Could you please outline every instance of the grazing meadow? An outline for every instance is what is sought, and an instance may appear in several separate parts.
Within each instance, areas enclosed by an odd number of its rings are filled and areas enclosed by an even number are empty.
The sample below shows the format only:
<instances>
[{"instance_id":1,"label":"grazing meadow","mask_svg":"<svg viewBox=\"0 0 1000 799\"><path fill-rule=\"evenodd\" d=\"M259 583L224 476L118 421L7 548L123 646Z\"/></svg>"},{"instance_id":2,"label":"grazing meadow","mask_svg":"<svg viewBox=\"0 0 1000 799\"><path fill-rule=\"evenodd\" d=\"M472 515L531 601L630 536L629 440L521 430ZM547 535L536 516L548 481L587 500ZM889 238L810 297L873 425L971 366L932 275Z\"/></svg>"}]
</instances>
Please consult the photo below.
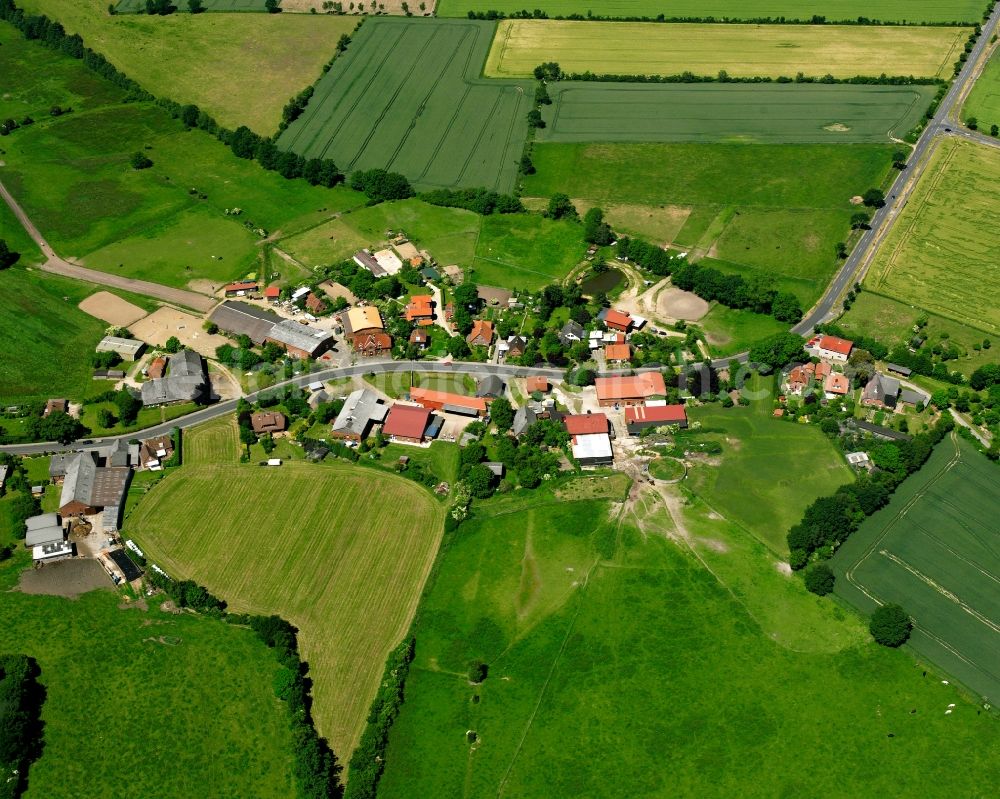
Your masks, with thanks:
<instances>
[{"instance_id":1,"label":"grazing meadow","mask_svg":"<svg viewBox=\"0 0 1000 799\"><path fill-rule=\"evenodd\" d=\"M537 132L538 142L734 142L779 144L788 143L887 143L891 137L901 139L921 120L935 93L934 86L896 86L789 84L655 84L557 82L548 90L553 104L542 107L546 127Z\"/></svg>"},{"instance_id":2,"label":"grazing meadow","mask_svg":"<svg viewBox=\"0 0 1000 799\"><path fill-rule=\"evenodd\" d=\"M203 433L195 432L185 444L195 460L159 483L126 521L126 532L172 577L194 579L228 602L233 610L266 614L277 613L299 628L303 658L310 664L317 727L345 763L360 736L389 651L397 645L407 631L440 541L444 510L425 489L403 478L342 464L314 465L295 460L275 469L233 463L225 431L213 429L202 445ZM217 501L221 485L226 486L226 501ZM214 452L220 461L208 463Z\"/></svg>"},{"instance_id":3,"label":"grazing meadow","mask_svg":"<svg viewBox=\"0 0 1000 799\"><path fill-rule=\"evenodd\" d=\"M1000 50L995 49L982 73L973 86L962 109L962 120L976 119L980 130L985 133L989 133L992 125L1000 125Z\"/></svg>"},{"instance_id":4,"label":"grazing meadow","mask_svg":"<svg viewBox=\"0 0 1000 799\"><path fill-rule=\"evenodd\" d=\"M392 729L378 796L752 796L887 793L921 791L939 796L974 794L998 776L995 722L922 669L905 653L881 648L869 641L857 619L807 593L795 578L779 573L756 540L667 488L669 504L645 488L630 511L608 501L506 496L482 505L448 540L415 624L416 655L407 680L402 710ZM486 681L474 685L468 678L470 661L487 663ZM946 718L940 710L953 701L957 712ZM740 652L740 668L732 668L733 652Z\"/></svg>"},{"instance_id":5,"label":"grazing meadow","mask_svg":"<svg viewBox=\"0 0 1000 799\"><path fill-rule=\"evenodd\" d=\"M290 98L317 80L325 64L332 58L339 36L353 32L358 19L331 15L264 14L172 14L165 17L142 14L108 15L104 0L18 0L27 13L42 13L62 23L68 33L80 33L88 46L104 55L111 63L156 96L199 105L223 125L233 129L244 124L264 137L277 131L283 106Z\"/></svg>"},{"instance_id":6,"label":"grazing meadow","mask_svg":"<svg viewBox=\"0 0 1000 799\"><path fill-rule=\"evenodd\" d=\"M310 157L332 158L345 171L379 167L402 173L418 188L485 187L503 192L512 191L525 138L533 88L528 82L485 80L479 75L493 36L494 23L463 20L439 20L381 17L365 22L348 49L321 79L304 113L278 139L279 147Z\"/></svg>"},{"instance_id":7,"label":"grazing meadow","mask_svg":"<svg viewBox=\"0 0 1000 799\"><path fill-rule=\"evenodd\" d=\"M998 468L964 439L954 435L940 443L924 467L900 486L887 506L868 519L835 554L832 565L837 576L836 593L867 614L881 604L891 602L903 605L916 624L908 645L921 657L926 658L966 685L974 694L994 701L1000 693L1000 609L995 598L1000 575L1000 538L995 521L1000 504L997 492Z\"/></svg>"},{"instance_id":8,"label":"grazing meadow","mask_svg":"<svg viewBox=\"0 0 1000 799\"><path fill-rule=\"evenodd\" d=\"M1000 149L948 137L939 144L897 222L886 236L875 257L864 281L865 287L903 302L993 334L1000 333L1000 306L996 301L1000 286L1000 242L996 234L1000 221Z\"/></svg>"},{"instance_id":9,"label":"grazing meadow","mask_svg":"<svg viewBox=\"0 0 1000 799\"><path fill-rule=\"evenodd\" d=\"M487 76L509 78L530 76L537 65L556 61L566 73L676 75L687 71L700 76L715 76L722 70L735 77L793 77L800 72L817 78L830 74L836 79L885 74L947 79L972 29L957 27L843 26L825 25L803 26L712 24L594 23L583 21L501 20L484 70Z\"/></svg>"},{"instance_id":10,"label":"grazing meadow","mask_svg":"<svg viewBox=\"0 0 1000 799\"><path fill-rule=\"evenodd\" d=\"M709 17L735 19L778 18L807 21L818 15L830 22L851 21L864 17L888 22L975 23L981 19L985 6L983 0L880 0L876 5L868 0L739 0L738 4L729 0L604 0L598 5L590 0L534 0L530 5L531 9L539 9L551 17L561 16L598 14L602 16L623 18L664 16L668 18ZM484 12L495 10L508 15L522 11L526 6L524 0L438 0L437 11L439 16L465 17L469 11Z\"/></svg>"}]
</instances>

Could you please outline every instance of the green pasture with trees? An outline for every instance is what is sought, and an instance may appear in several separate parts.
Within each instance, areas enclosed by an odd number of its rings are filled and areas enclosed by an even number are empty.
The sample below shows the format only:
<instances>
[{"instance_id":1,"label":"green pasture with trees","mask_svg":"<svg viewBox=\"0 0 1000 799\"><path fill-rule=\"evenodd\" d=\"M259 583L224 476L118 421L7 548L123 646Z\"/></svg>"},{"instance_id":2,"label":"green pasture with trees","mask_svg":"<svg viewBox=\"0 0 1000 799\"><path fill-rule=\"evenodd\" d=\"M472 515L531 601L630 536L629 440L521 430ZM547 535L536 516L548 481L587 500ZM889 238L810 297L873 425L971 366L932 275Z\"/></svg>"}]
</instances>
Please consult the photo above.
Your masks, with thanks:
<instances>
[{"instance_id":1,"label":"green pasture with trees","mask_svg":"<svg viewBox=\"0 0 1000 799\"><path fill-rule=\"evenodd\" d=\"M440 20L378 17L364 22L349 46L317 84L304 113L287 128L278 140L279 147L309 157L331 158L346 172L377 167L404 174L417 189L484 186L505 193L513 190L527 130L526 116L531 107L533 87L528 82L485 80L479 75L493 36L493 23L464 20Z\"/></svg>"},{"instance_id":2,"label":"green pasture with trees","mask_svg":"<svg viewBox=\"0 0 1000 799\"><path fill-rule=\"evenodd\" d=\"M962 119L968 124L974 123L976 127L981 133L997 136L996 128L1000 127L1000 51L994 50L985 68L974 84L962 109Z\"/></svg>"},{"instance_id":3,"label":"green pasture with trees","mask_svg":"<svg viewBox=\"0 0 1000 799\"><path fill-rule=\"evenodd\" d=\"M968 687L975 695L992 699L1000 694L1000 675L995 668L1000 661L1000 616L995 599L1000 570L997 527L993 521L1000 509L1000 498L996 490L1000 467L980 454L970 442L953 435L940 443L924 466L900 485L887 505L863 522L829 561L836 575L835 592L864 613L871 613L882 603L898 603L916 621L908 644L921 657L933 663Z\"/></svg>"},{"instance_id":4,"label":"green pasture with trees","mask_svg":"<svg viewBox=\"0 0 1000 799\"><path fill-rule=\"evenodd\" d=\"M585 21L516 20L501 20L484 71L490 77L513 78L530 76L539 64L557 62L568 77L577 72L604 75L675 75L716 76L722 71L733 77L793 78L799 73L816 79L829 75L836 79L881 75L947 79L972 30L964 27L837 26L831 25L789 26L773 25L618 23L595 24Z\"/></svg>"},{"instance_id":5,"label":"green pasture with trees","mask_svg":"<svg viewBox=\"0 0 1000 799\"><path fill-rule=\"evenodd\" d=\"M984 0L881 0L876 4L863 0L705 0L603 0L598 7L590 0L535 0L530 7L541 11L550 17L578 15L623 18L647 17L740 19L751 20L768 18L807 22L818 16L829 22L854 22L860 17L887 22L930 23L974 23L980 21L985 8ZM527 7L523 0L438 0L437 11L439 16L465 17L470 11L484 14L492 10L510 16L520 13Z\"/></svg>"},{"instance_id":6,"label":"green pasture with trees","mask_svg":"<svg viewBox=\"0 0 1000 799\"><path fill-rule=\"evenodd\" d=\"M792 143L888 143L892 138L903 139L922 119L936 91L934 86L894 86L802 84L644 84L565 81L556 83L547 88L552 103L542 107L542 116L547 125L536 133L538 142L734 142L779 144Z\"/></svg>"},{"instance_id":7,"label":"green pasture with trees","mask_svg":"<svg viewBox=\"0 0 1000 799\"><path fill-rule=\"evenodd\" d=\"M905 653L883 648L862 636L857 622L835 620L829 607L813 615L808 641L836 629L825 650L803 649L773 631L796 623L734 573L744 552L723 554L719 542L699 522L697 552L712 573L685 546L630 512L618 517L606 501L568 501L534 493L529 500L514 493L475 506L473 516L444 541L440 562L414 623L415 655L409 667L400 714L391 728L380 797L487 795L621 795L772 796L776 794L896 792L919 774L922 786L931 781L943 795L973 793L997 774L994 720L961 699L959 692L928 675ZM830 602L812 597L762 558L763 582L795 610ZM717 563L730 564L722 573L739 591L712 576ZM960 705L951 718L939 712L948 701ZM664 757L664 745L669 747L669 768L650 768ZM698 729L725 730L725 735L694 735ZM740 668L732 668L733 651L742 653Z\"/></svg>"},{"instance_id":8,"label":"green pasture with trees","mask_svg":"<svg viewBox=\"0 0 1000 799\"><path fill-rule=\"evenodd\" d=\"M849 234L851 216L858 211L851 198L888 179L895 147L886 145L806 145L658 143L537 143L531 156L537 172L523 179L527 197L548 197L563 191L572 198L603 207L627 204L636 216L644 209L652 212L665 205L691 209L670 244L689 253L692 260L711 256L718 268L773 277L783 291L793 291L807 307L821 295L838 264L835 245Z\"/></svg>"},{"instance_id":9,"label":"green pasture with trees","mask_svg":"<svg viewBox=\"0 0 1000 799\"><path fill-rule=\"evenodd\" d=\"M997 205L1000 200L1000 149L949 137L940 142L897 222L887 234L873 261L863 284L867 288L991 334L1000 334L1000 305L995 300L1000 290L1000 272L995 268L1000 259L1000 243L995 233L997 225Z\"/></svg>"}]
</instances>

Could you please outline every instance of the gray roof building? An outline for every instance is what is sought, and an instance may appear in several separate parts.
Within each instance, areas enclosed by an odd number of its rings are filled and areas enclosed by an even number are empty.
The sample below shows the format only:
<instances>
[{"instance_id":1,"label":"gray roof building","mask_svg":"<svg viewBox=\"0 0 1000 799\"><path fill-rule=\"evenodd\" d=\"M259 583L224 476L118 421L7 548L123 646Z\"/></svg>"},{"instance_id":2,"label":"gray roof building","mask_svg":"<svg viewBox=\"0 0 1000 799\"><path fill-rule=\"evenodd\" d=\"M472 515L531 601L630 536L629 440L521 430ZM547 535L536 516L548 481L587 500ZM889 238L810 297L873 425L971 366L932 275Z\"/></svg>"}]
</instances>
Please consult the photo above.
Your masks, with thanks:
<instances>
[{"instance_id":1,"label":"gray roof building","mask_svg":"<svg viewBox=\"0 0 1000 799\"><path fill-rule=\"evenodd\" d=\"M57 453L52 455L50 459L49 470L49 475L50 479L58 479L64 477L68 466L76 457L78 453L68 452L70 453Z\"/></svg>"},{"instance_id":2,"label":"gray roof building","mask_svg":"<svg viewBox=\"0 0 1000 799\"><path fill-rule=\"evenodd\" d=\"M887 363L886 367L888 371L905 376L911 376L912 370L908 367L892 363Z\"/></svg>"},{"instance_id":3,"label":"gray roof building","mask_svg":"<svg viewBox=\"0 0 1000 799\"><path fill-rule=\"evenodd\" d=\"M96 352L116 352L123 360L134 361L142 353L146 345L142 341L113 336L106 336L96 345Z\"/></svg>"},{"instance_id":4,"label":"gray roof building","mask_svg":"<svg viewBox=\"0 0 1000 799\"><path fill-rule=\"evenodd\" d=\"M311 357L327 348L332 338L329 332L301 324L293 320L283 320L273 326L267 336L267 341L273 341L282 345L296 354L303 353Z\"/></svg>"},{"instance_id":5,"label":"gray roof building","mask_svg":"<svg viewBox=\"0 0 1000 799\"><path fill-rule=\"evenodd\" d=\"M139 450L139 444L130 444L124 439L118 439L112 444L99 450L100 455L105 459L105 466L125 467L134 465L138 462Z\"/></svg>"},{"instance_id":6,"label":"gray roof building","mask_svg":"<svg viewBox=\"0 0 1000 799\"><path fill-rule=\"evenodd\" d=\"M899 440L901 441L910 440L911 436L895 430L886 427L859 420L852 423L859 429L869 433L876 437L891 440Z\"/></svg>"},{"instance_id":7,"label":"gray roof building","mask_svg":"<svg viewBox=\"0 0 1000 799\"><path fill-rule=\"evenodd\" d=\"M560 340L565 346L569 346L579 341L583 340L584 334L584 327L575 321L569 320L561 329L559 335Z\"/></svg>"},{"instance_id":8,"label":"gray roof building","mask_svg":"<svg viewBox=\"0 0 1000 799\"><path fill-rule=\"evenodd\" d=\"M26 529L25 546L29 548L36 546L41 546L64 541L64 534L61 515L57 513L46 513L25 520Z\"/></svg>"},{"instance_id":9,"label":"gray roof building","mask_svg":"<svg viewBox=\"0 0 1000 799\"><path fill-rule=\"evenodd\" d=\"M387 405L381 403L378 396L373 391L366 389L359 389L349 395L331 428L331 433L337 437L361 440L367 437L373 424L384 422L389 409Z\"/></svg>"},{"instance_id":10,"label":"gray roof building","mask_svg":"<svg viewBox=\"0 0 1000 799\"><path fill-rule=\"evenodd\" d=\"M907 405L915 406L922 403L926 406L929 402L929 396L919 391L905 387L901 389L899 396L899 401Z\"/></svg>"},{"instance_id":11,"label":"gray roof building","mask_svg":"<svg viewBox=\"0 0 1000 799\"><path fill-rule=\"evenodd\" d=\"M862 395L862 404L878 404L894 408L900 391L900 383L898 379L887 376L877 372L866 385Z\"/></svg>"},{"instance_id":12,"label":"gray roof building","mask_svg":"<svg viewBox=\"0 0 1000 799\"><path fill-rule=\"evenodd\" d=\"M477 386L476 397L492 397L494 398L502 396L504 392L504 384L498 375L487 375L480 380Z\"/></svg>"},{"instance_id":13,"label":"gray roof building","mask_svg":"<svg viewBox=\"0 0 1000 799\"><path fill-rule=\"evenodd\" d=\"M376 277L381 277L389 274L382 267L369 250L361 250L354 255L353 259L356 264L370 271Z\"/></svg>"},{"instance_id":14,"label":"gray roof building","mask_svg":"<svg viewBox=\"0 0 1000 799\"><path fill-rule=\"evenodd\" d=\"M515 414L512 426L512 431L515 436L520 437L530 427L537 421L537 414L532 408L525 406L518 409Z\"/></svg>"},{"instance_id":15,"label":"gray roof building","mask_svg":"<svg viewBox=\"0 0 1000 799\"><path fill-rule=\"evenodd\" d=\"M214 309L209 317L209 321L213 322L221 329L235 335L246 335L256 344L261 344L265 341L273 326L283 320L277 315L270 311L240 301L225 301Z\"/></svg>"},{"instance_id":16,"label":"gray roof building","mask_svg":"<svg viewBox=\"0 0 1000 799\"><path fill-rule=\"evenodd\" d=\"M319 390L311 393L307 400L309 406L314 409L320 405L330 401L330 396L325 389Z\"/></svg>"},{"instance_id":17,"label":"gray roof building","mask_svg":"<svg viewBox=\"0 0 1000 799\"><path fill-rule=\"evenodd\" d=\"M203 359L200 355L192 350L182 350L168 358L168 370L165 377L153 379L141 384L141 398L143 405L147 406L180 402L197 401L207 393L207 381Z\"/></svg>"}]
</instances>

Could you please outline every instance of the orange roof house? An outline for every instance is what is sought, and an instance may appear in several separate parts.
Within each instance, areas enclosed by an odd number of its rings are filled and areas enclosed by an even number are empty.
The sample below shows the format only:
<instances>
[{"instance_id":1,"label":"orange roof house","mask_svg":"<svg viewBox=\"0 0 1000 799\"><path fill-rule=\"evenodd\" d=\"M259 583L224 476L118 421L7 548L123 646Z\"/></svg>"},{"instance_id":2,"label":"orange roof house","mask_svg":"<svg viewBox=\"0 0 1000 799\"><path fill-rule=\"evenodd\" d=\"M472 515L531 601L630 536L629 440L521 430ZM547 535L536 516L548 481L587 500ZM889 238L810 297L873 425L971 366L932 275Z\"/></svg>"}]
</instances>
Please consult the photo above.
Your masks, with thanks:
<instances>
[{"instance_id":1,"label":"orange roof house","mask_svg":"<svg viewBox=\"0 0 1000 799\"><path fill-rule=\"evenodd\" d=\"M167 361L166 357L160 356L151 361L147 371L147 377L150 379L155 379L162 378L165 372Z\"/></svg>"},{"instance_id":2,"label":"orange roof house","mask_svg":"<svg viewBox=\"0 0 1000 799\"><path fill-rule=\"evenodd\" d=\"M605 359L608 361L628 361L631 357L631 347L626 343L609 344L605 348Z\"/></svg>"},{"instance_id":3,"label":"orange roof house","mask_svg":"<svg viewBox=\"0 0 1000 799\"><path fill-rule=\"evenodd\" d=\"M687 427L687 419L685 407L679 404L651 406L647 405L626 407L625 416L627 428L630 434L636 435L643 429L649 427L675 424L681 427Z\"/></svg>"},{"instance_id":4,"label":"orange roof house","mask_svg":"<svg viewBox=\"0 0 1000 799\"><path fill-rule=\"evenodd\" d=\"M533 393L537 391L544 393L549 390L549 382L547 378L539 376L533 376L526 379L526 388L529 394Z\"/></svg>"},{"instance_id":5,"label":"orange roof house","mask_svg":"<svg viewBox=\"0 0 1000 799\"><path fill-rule=\"evenodd\" d=\"M438 410L465 415L472 415L485 416L487 409L487 399L416 387L410 389L410 400L430 410Z\"/></svg>"},{"instance_id":6,"label":"orange roof house","mask_svg":"<svg viewBox=\"0 0 1000 799\"><path fill-rule=\"evenodd\" d=\"M827 378L824 385L824 390L828 396L843 396L849 393L851 385L848 377L840 373L831 373Z\"/></svg>"},{"instance_id":7,"label":"orange roof house","mask_svg":"<svg viewBox=\"0 0 1000 799\"><path fill-rule=\"evenodd\" d=\"M424 407L405 405L396 403L389 410L382 431L384 435L396 440L401 440L413 443L420 443L424 438L424 434L428 426L431 415L431 411Z\"/></svg>"},{"instance_id":8,"label":"orange roof house","mask_svg":"<svg viewBox=\"0 0 1000 799\"><path fill-rule=\"evenodd\" d=\"M467 342L470 346L491 346L493 338L493 326L492 322L483 320L474 320L472 331L466 338Z\"/></svg>"},{"instance_id":9,"label":"orange roof house","mask_svg":"<svg viewBox=\"0 0 1000 799\"><path fill-rule=\"evenodd\" d=\"M276 300L280 298L280 294L281 290L280 287L276 285L272 285L265 288L264 293L264 297L269 300Z\"/></svg>"},{"instance_id":10,"label":"orange roof house","mask_svg":"<svg viewBox=\"0 0 1000 799\"><path fill-rule=\"evenodd\" d=\"M432 295L413 295L405 310L405 317L407 321L414 322L422 322L425 320L432 320L434 315L434 304Z\"/></svg>"},{"instance_id":11,"label":"orange roof house","mask_svg":"<svg viewBox=\"0 0 1000 799\"><path fill-rule=\"evenodd\" d=\"M391 351L392 347L392 338L388 333L373 331L365 331L365 332L354 334L351 338L354 351L360 354L371 356L382 354Z\"/></svg>"},{"instance_id":12,"label":"orange roof house","mask_svg":"<svg viewBox=\"0 0 1000 799\"><path fill-rule=\"evenodd\" d=\"M604 318L604 324L608 329L626 332L633 326L633 318L626 312L619 311L614 309L609 309Z\"/></svg>"},{"instance_id":13,"label":"orange roof house","mask_svg":"<svg viewBox=\"0 0 1000 799\"><path fill-rule=\"evenodd\" d=\"M609 418L603 413L591 413L587 414L579 414L567 415L562 419L568 433L572 436L597 434L609 432Z\"/></svg>"},{"instance_id":14,"label":"orange roof house","mask_svg":"<svg viewBox=\"0 0 1000 799\"><path fill-rule=\"evenodd\" d=\"M637 375L616 377L596 378L595 385L599 404L603 406L609 406L617 404L629 405L636 404L657 396L664 396L666 392L666 386L662 374L658 372L647 372Z\"/></svg>"}]
</instances>

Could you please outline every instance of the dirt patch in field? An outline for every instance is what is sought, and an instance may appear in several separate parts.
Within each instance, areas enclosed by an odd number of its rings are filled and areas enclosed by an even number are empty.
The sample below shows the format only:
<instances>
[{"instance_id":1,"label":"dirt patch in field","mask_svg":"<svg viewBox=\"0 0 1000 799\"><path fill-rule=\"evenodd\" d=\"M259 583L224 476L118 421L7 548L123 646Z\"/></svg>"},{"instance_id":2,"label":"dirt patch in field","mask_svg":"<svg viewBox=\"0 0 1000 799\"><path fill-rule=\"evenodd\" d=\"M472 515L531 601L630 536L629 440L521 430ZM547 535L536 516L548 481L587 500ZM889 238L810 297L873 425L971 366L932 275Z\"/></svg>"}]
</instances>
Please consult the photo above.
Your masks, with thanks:
<instances>
[{"instance_id":1,"label":"dirt patch in field","mask_svg":"<svg viewBox=\"0 0 1000 799\"><path fill-rule=\"evenodd\" d=\"M141 308L109 292L99 291L89 296L79 303L78 307L86 313L117 327L126 327L145 317L147 312Z\"/></svg>"},{"instance_id":2,"label":"dirt patch in field","mask_svg":"<svg viewBox=\"0 0 1000 799\"><path fill-rule=\"evenodd\" d=\"M156 346L163 346L170 337L176 336L182 344L207 357L214 357L215 349L224 344L231 343L227 337L218 334L210 335L203 328L204 320L198 316L169 307L162 307L152 314L129 326L129 330L138 338Z\"/></svg>"},{"instance_id":3,"label":"dirt patch in field","mask_svg":"<svg viewBox=\"0 0 1000 799\"><path fill-rule=\"evenodd\" d=\"M782 561L775 561L774 566L777 571L782 574L786 576L792 576L792 570L789 563Z\"/></svg>"},{"instance_id":4,"label":"dirt patch in field","mask_svg":"<svg viewBox=\"0 0 1000 799\"><path fill-rule=\"evenodd\" d=\"M710 304L691 292L684 291L675 287L667 287L659 292L656 302L656 309L661 316L688 321L698 321L706 315L710 308Z\"/></svg>"},{"instance_id":5,"label":"dirt patch in field","mask_svg":"<svg viewBox=\"0 0 1000 799\"><path fill-rule=\"evenodd\" d=\"M860 205L864 202L864 198L859 195L855 195L850 198L850 203L853 205Z\"/></svg>"},{"instance_id":6,"label":"dirt patch in field","mask_svg":"<svg viewBox=\"0 0 1000 799\"><path fill-rule=\"evenodd\" d=\"M702 545L720 554L725 554L729 552L729 548L725 542L716 539L700 537L696 539L697 543Z\"/></svg>"},{"instance_id":7,"label":"dirt patch in field","mask_svg":"<svg viewBox=\"0 0 1000 799\"><path fill-rule=\"evenodd\" d=\"M195 279L188 281L187 286L189 290L208 295L213 295L222 288L225 284L205 279Z\"/></svg>"},{"instance_id":8,"label":"dirt patch in field","mask_svg":"<svg viewBox=\"0 0 1000 799\"><path fill-rule=\"evenodd\" d=\"M100 564L96 560L81 558L72 558L23 571L17 588L27 594L60 596L73 599L92 590L112 587L111 580Z\"/></svg>"},{"instance_id":9,"label":"dirt patch in field","mask_svg":"<svg viewBox=\"0 0 1000 799\"><path fill-rule=\"evenodd\" d=\"M832 123L823 127L823 129L829 132L842 133L850 132L851 128L843 123L836 122L838 123Z\"/></svg>"},{"instance_id":10,"label":"dirt patch in field","mask_svg":"<svg viewBox=\"0 0 1000 799\"><path fill-rule=\"evenodd\" d=\"M647 236L662 244L672 243L687 220L691 211L690 207L672 205L656 206L633 204L616 204L605 207L605 218L614 229L622 231L633 231L638 234Z\"/></svg>"}]
</instances>

